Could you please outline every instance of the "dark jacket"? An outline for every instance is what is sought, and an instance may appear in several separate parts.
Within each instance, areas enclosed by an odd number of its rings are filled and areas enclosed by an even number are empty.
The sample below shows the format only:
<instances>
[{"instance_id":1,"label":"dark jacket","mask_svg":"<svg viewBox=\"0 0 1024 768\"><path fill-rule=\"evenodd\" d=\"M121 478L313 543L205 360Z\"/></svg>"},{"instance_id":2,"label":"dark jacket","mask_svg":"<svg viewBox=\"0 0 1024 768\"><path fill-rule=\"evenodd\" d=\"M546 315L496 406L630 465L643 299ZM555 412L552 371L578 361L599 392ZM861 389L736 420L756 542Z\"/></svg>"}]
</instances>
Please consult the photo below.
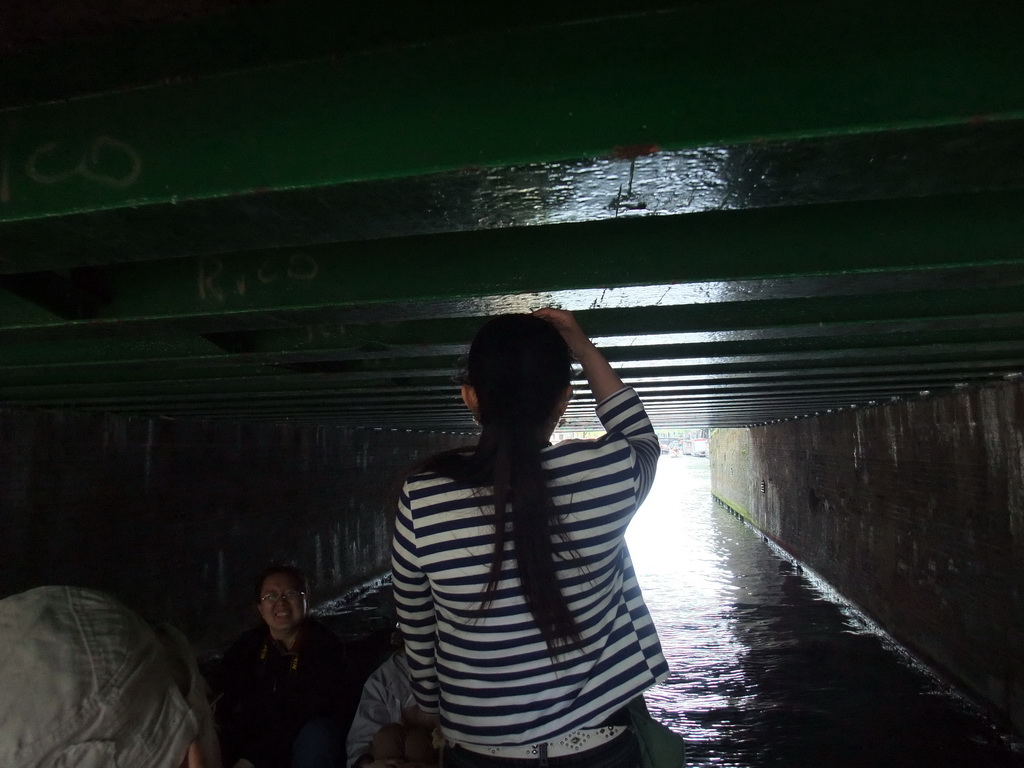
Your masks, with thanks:
<instances>
[{"instance_id":1,"label":"dark jacket","mask_svg":"<svg viewBox=\"0 0 1024 768\"><path fill-rule=\"evenodd\" d=\"M315 619L307 617L291 650L286 650L271 637L265 625L243 633L223 656L219 677L224 694L217 706L224 764L229 767L240 758L247 758L259 768L286 768L290 765L292 744L303 725L313 718L328 717L338 723L342 739L348 730L360 693L360 681L349 665L344 643L327 626Z\"/></svg>"}]
</instances>

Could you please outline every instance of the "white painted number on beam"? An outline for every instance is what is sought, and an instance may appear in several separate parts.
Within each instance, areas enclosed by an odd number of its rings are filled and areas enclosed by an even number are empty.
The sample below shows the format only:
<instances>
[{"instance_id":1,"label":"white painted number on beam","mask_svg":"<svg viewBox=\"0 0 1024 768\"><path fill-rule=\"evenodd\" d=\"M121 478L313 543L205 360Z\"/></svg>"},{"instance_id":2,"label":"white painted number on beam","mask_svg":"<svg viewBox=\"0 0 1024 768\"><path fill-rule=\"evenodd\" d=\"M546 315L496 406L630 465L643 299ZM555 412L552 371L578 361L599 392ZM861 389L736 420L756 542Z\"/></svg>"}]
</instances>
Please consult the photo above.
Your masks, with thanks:
<instances>
[{"instance_id":1,"label":"white painted number on beam","mask_svg":"<svg viewBox=\"0 0 1024 768\"><path fill-rule=\"evenodd\" d=\"M97 136L75 165L69 168L55 168L50 165L61 146L59 142L47 142L33 149L25 163L25 172L32 180L45 185L57 184L76 176L101 185L118 188L126 188L135 183L142 171L142 160L136 151L124 141L108 136Z\"/></svg>"}]
</instances>

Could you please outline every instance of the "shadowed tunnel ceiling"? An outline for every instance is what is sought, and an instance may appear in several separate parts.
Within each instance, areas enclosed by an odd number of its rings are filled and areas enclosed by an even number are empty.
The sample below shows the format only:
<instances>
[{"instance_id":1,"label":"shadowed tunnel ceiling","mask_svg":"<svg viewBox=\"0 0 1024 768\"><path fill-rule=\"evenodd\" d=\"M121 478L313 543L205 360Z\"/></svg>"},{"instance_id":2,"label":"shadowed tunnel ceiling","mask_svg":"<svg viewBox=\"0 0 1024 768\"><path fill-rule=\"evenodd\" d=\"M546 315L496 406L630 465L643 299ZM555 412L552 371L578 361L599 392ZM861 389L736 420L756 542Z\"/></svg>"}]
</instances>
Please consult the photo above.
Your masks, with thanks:
<instances>
[{"instance_id":1,"label":"shadowed tunnel ceiling","mask_svg":"<svg viewBox=\"0 0 1024 768\"><path fill-rule=\"evenodd\" d=\"M439 430L472 428L452 380L472 333L486 315L555 305L573 310L626 380L642 393L658 426L742 426L932 394L1019 376L1024 367L1024 7L1016 2L932 2L853 0L517 4L499 9L468 3L190 2L12 2L0 31L0 407L104 411L150 416L310 421L330 425ZM567 416L570 427L592 425L592 400L581 382Z\"/></svg>"}]
</instances>

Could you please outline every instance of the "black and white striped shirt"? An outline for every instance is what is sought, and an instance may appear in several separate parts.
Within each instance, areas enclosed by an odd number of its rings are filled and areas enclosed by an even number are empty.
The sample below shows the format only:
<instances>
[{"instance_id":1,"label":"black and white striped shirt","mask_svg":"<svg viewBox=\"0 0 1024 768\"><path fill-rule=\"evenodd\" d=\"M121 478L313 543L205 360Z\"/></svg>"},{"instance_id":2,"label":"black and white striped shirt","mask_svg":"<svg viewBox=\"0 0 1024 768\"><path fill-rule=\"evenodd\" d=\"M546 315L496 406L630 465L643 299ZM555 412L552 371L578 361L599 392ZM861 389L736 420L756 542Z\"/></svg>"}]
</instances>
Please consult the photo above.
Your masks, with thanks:
<instances>
[{"instance_id":1,"label":"black and white striped shirt","mask_svg":"<svg viewBox=\"0 0 1024 768\"><path fill-rule=\"evenodd\" d=\"M645 689L667 677L668 667L654 626L642 596L624 539L628 524L651 487L660 451L659 441L635 391L625 387L596 407L607 434L598 440L566 441L542 449L549 489L562 517L568 541L553 537L560 585L580 629L583 644L553 658L522 596L512 540L506 542L504 565L495 598L483 613L479 609L489 577L493 546L493 526L484 518L492 513L490 489L473 489L435 473L421 473L406 480L399 504L393 548L393 586L418 702L426 712L438 713L447 739L483 745L517 745L544 742L577 729L598 725Z\"/></svg>"}]
</instances>

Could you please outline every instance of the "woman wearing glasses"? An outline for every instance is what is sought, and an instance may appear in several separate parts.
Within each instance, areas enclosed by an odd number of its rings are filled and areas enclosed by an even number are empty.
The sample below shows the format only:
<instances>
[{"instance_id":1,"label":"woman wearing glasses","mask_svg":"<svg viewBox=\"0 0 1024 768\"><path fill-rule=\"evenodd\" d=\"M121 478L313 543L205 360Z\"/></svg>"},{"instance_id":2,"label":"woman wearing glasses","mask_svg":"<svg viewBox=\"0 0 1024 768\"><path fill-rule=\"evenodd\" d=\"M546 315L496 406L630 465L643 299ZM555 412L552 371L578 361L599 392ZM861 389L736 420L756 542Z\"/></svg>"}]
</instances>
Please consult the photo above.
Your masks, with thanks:
<instances>
[{"instance_id":1,"label":"woman wearing glasses","mask_svg":"<svg viewBox=\"0 0 1024 768\"><path fill-rule=\"evenodd\" d=\"M406 479L399 502L393 548L393 586L416 697L425 713L438 713L445 742L444 768L506 768L517 766L636 768L640 751L623 707L669 673L654 626L640 592L624 539L627 525L652 486L660 443L636 393L626 386L568 312L548 308L529 315L503 315L484 323L471 344L462 398L482 430L477 445L433 457ZM581 364L606 433L601 439L548 442L571 397L572 357Z\"/></svg>"},{"instance_id":2,"label":"woman wearing glasses","mask_svg":"<svg viewBox=\"0 0 1024 768\"><path fill-rule=\"evenodd\" d=\"M261 624L240 636L223 657L220 681L225 694L216 708L221 726L225 768L335 768L344 761L344 740L356 705L361 683L349 666L343 641L327 626L307 614L309 588L303 571L292 566L274 565L265 569L256 582L255 598Z\"/></svg>"}]
</instances>

